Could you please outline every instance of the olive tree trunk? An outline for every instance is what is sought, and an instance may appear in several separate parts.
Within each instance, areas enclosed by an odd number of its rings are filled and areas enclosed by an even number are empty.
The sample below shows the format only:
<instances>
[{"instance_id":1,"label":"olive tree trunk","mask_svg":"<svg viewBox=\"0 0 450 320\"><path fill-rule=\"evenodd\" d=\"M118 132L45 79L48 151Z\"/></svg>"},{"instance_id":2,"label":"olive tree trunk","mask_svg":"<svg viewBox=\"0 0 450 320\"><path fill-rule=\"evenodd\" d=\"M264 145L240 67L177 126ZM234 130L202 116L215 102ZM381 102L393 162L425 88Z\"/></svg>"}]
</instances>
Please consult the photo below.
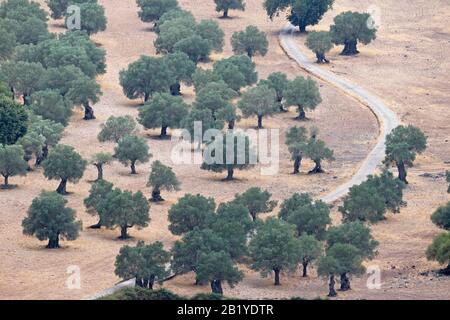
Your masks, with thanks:
<instances>
[{"instance_id":1,"label":"olive tree trunk","mask_svg":"<svg viewBox=\"0 0 450 320\"><path fill-rule=\"evenodd\" d=\"M56 236L53 238L49 238L48 244L46 248L51 249L56 249L60 247L59 244L59 232L57 232Z\"/></svg>"},{"instance_id":2,"label":"olive tree trunk","mask_svg":"<svg viewBox=\"0 0 450 320\"><path fill-rule=\"evenodd\" d=\"M84 116L84 120L91 120L96 119L93 108L88 104L90 103L86 103L85 105L84 103L84 110L85 114Z\"/></svg>"},{"instance_id":3,"label":"olive tree trunk","mask_svg":"<svg viewBox=\"0 0 450 320\"><path fill-rule=\"evenodd\" d=\"M329 282L329 290L328 297L336 297L337 295L337 293L335 289L335 279L334 275L330 275Z\"/></svg>"},{"instance_id":4,"label":"olive tree trunk","mask_svg":"<svg viewBox=\"0 0 450 320\"><path fill-rule=\"evenodd\" d=\"M351 290L350 281L346 273L342 274L341 273L340 280L340 291L346 291Z\"/></svg>"},{"instance_id":5,"label":"olive tree trunk","mask_svg":"<svg viewBox=\"0 0 450 320\"><path fill-rule=\"evenodd\" d=\"M294 170L293 174L297 174L300 173L301 162L302 160L302 156L296 156L294 160Z\"/></svg>"},{"instance_id":6,"label":"olive tree trunk","mask_svg":"<svg viewBox=\"0 0 450 320\"><path fill-rule=\"evenodd\" d=\"M221 283L221 280L213 280L210 282L212 293L223 295L223 291Z\"/></svg>"},{"instance_id":7,"label":"olive tree trunk","mask_svg":"<svg viewBox=\"0 0 450 320\"><path fill-rule=\"evenodd\" d=\"M341 54L342 55L346 56L350 56L359 54L359 52L357 49L357 41L355 40L346 40L344 44L344 48Z\"/></svg>"},{"instance_id":8,"label":"olive tree trunk","mask_svg":"<svg viewBox=\"0 0 450 320\"><path fill-rule=\"evenodd\" d=\"M276 268L273 270L275 275L274 281L274 285L277 286L281 285L280 278L280 272L281 270L277 268Z\"/></svg>"},{"instance_id":9,"label":"olive tree trunk","mask_svg":"<svg viewBox=\"0 0 450 320\"><path fill-rule=\"evenodd\" d=\"M399 180L403 181L406 184L408 184L407 178L407 174L406 167L403 161L401 161L397 163L398 172L398 176Z\"/></svg>"},{"instance_id":10,"label":"olive tree trunk","mask_svg":"<svg viewBox=\"0 0 450 320\"><path fill-rule=\"evenodd\" d=\"M56 191L58 193L62 195L66 195L67 193L66 186L67 188L67 179L63 178L60 183Z\"/></svg>"},{"instance_id":11,"label":"olive tree trunk","mask_svg":"<svg viewBox=\"0 0 450 320\"><path fill-rule=\"evenodd\" d=\"M152 196L151 201L156 202L160 202L165 200L161 197L161 191L159 187L157 185L152 191Z\"/></svg>"}]
</instances>

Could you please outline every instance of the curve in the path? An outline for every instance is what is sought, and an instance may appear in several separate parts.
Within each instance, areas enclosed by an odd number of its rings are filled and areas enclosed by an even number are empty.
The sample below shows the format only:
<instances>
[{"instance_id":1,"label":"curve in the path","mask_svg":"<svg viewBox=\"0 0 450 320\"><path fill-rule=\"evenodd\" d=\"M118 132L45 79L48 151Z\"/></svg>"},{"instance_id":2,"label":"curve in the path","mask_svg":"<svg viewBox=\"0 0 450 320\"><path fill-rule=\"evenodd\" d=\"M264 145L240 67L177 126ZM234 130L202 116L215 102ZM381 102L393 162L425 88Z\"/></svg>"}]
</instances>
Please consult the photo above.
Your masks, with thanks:
<instances>
[{"instance_id":1,"label":"curve in the path","mask_svg":"<svg viewBox=\"0 0 450 320\"><path fill-rule=\"evenodd\" d=\"M374 113L378 120L380 127L379 137L376 145L350 180L321 198L324 202L332 203L346 195L351 187L359 184L366 180L367 176L373 173L384 158L385 154L385 146L386 136L396 127L401 123L396 114L379 99L362 88L347 81L328 71L321 68L315 63L311 62L300 50L298 46L295 42L293 34L296 28L289 24L280 32L280 44L286 53L299 64L302 69L322 80L333 85L348 95L352 96L365 105Z\"/></svg>"}]
</instances>

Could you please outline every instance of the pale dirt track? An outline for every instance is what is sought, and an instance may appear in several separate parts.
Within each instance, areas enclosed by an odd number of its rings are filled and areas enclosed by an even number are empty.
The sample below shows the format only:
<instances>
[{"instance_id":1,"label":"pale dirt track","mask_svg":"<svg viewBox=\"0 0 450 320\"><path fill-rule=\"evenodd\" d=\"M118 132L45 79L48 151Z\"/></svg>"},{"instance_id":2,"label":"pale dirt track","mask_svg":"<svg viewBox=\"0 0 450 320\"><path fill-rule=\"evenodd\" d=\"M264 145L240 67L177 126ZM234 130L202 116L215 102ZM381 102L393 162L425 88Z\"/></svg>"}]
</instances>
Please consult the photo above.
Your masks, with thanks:
<instances>
[{"instance_id":1,"label":"pale dirt track","mask_svg":"<svg viewBox=\"0 0 450 320\"><path fill-rule=\"evenodd\" d=\"M337 87L346 94L354 97L369 108L376 116L380 125L380 134L377 143L356 173L349 181L333 190L321 198L326 202L333 202L344 196L352 186L357 185L364 181L368 175L373 174L382 161L385 155L385 145L386 137L393 129L399 125L399 120L396 114L377 97L371 94L362 88L353 84L346 80L341 78L335 74L319 67L308 59L300 50L293 36L296 28L290 24L284 27L280 35L280 41L281 45L290 57L294 59L299 65L309 73Z\"/></svg>"}]
</instances>

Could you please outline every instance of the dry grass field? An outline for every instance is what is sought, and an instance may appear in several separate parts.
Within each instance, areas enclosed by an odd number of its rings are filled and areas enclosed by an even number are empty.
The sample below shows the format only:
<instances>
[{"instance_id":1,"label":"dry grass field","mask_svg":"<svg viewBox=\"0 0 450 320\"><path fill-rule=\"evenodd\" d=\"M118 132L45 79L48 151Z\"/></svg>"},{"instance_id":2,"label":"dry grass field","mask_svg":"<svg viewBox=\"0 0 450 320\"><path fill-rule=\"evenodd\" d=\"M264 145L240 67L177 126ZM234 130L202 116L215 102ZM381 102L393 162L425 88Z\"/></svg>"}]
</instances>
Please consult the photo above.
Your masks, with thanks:
<instances>
[{"instance_id":1,"label":"dry grass field","mask_svg":"<svg viewBox=\"0 0 450 320\"><path fill-rule=\"evenodd\" d=\"M42 190L54 190L57 185L57 181L47 181L39 169L24 177L14 177L11 182L19 186L13 190L0 190L0 299L85 299L121 280L114 275L114 260L121 246L141 240L148 242L162 241L168 249L176 239L168 230L167 210L184 193L198 193L215 198L217 202L227 201L252 186L258 186L271 192L276 200L281 201L296 192L309 192L318 198L350 178L376 142L379 123L370 111L352 98L346 96L329 84L320 82L323 103L311 114L306 126L318 126L320 135L335 152L336 161L325 165L326 174L315 176L291 176L292 165L282 137L287 129L296 124L294 111L277 115L265 122L267 128L279 128L282 136L279 174L275 176L261 176L258 168L236 173L237 181L222 182L223 175L201 170L198 165L174 165L170 163L171 141L155 139L157 132L141 130L140 135L146 137L154 160L161 160L173 167L182 184L180 191L165 194L165 203L151 206L149 227L142 230L130 229L131 239L124 242L117 239L118 230L94 230L86 229L97 220L85 212L83 202L96 175L96 167L90 166L79 184L69 184L69 205L77 211L77 217L83 221L84 229L77 241L65 242L60 250L46 250L44 242L22 235L21 223L32 200ZM388 219L372 227L374 236L380 242L379 255L369 264L381 267L383 284L381 290L369 290L366 285L367 276L353 279L353 290L338 296L343 299L450 299L450 279L421 273L437 269L438 265L426 261L424 251L438 231L428 218L436 208L449 200L444 179L422 178L423 173L440 173L450 168L450 89L448 82L450 63L445 54L450 51L450 27L447 22L450 14L450 4L443 0L430 2L421 0L401 1L381 0L375 2L382 10L382 25L376 41L367 47L360 46L361 53L358 57L346 58L339 56L339 48L335 48L330 55L332 63L324 67L358 84L379 97L396 112L404 123L411 123L423 129L429 137L429 148L410 170L410 182L405 195L408 206L398 215L388 215ZM103 92L101 100L95 107L97 120L83 122L81 109L74 114L61 142L73 146L86 158L100 151L112 151L115 145L96 141L100 126L111 115L136 115L141 101L130 101L122 94L118 73L142 55L156 55L153 43L156 35L138 18L135 0L98 0L106 9L108 27L106 31L93 36L94 41L107 50L107 73L99 78ZM229 40L233 32L253 23L268 34L270 44L268 56L255 58L259 77L264 78L272 72L283 71L291 78L306 74L284 54L278 43L278 34L286 22L282 15L270 22L262 6L263 0L248 0L246 12L231 12L232 18L217 20L227 35L224 53L211 57L215 60L232 55ZM315 276L314 269L310 278L304 279L298 274L282 276L282 286L274 287L271 279L265 279L255 272L245 269L245 279L234 288L224 287L225 295L243 298L286 298L297 296L311 298L327 295L327 282ZM129 176L129 169L116 163L105 169L106 178L120 188L136 191L140 190L150 197L150 190L146 186L151 164L138 165L138 176ZM179 0L181 6L194 14L197 19L217 19L213 0ZM334 8L315 29L327 29L334 16L345 10L366 10L373 2L367 1L337 0ZM164 286L180 294L192 295L198 292L209 292L209 287L194 286L193 275L186 275L167 282ZM66 287L67 267L73 265L80 266L82 281L80 290L71 290ZM194 96L193 88L182 88L183 98L192 103ZM49 21L51 31L62 32L61 21ZM238 122L240 128L254 128L255 119ZM308 52L304 45L304 37L298 36L298 45ZM338 223L339 215L334 211L333 220Z\"/></svg>"}]
</instances>

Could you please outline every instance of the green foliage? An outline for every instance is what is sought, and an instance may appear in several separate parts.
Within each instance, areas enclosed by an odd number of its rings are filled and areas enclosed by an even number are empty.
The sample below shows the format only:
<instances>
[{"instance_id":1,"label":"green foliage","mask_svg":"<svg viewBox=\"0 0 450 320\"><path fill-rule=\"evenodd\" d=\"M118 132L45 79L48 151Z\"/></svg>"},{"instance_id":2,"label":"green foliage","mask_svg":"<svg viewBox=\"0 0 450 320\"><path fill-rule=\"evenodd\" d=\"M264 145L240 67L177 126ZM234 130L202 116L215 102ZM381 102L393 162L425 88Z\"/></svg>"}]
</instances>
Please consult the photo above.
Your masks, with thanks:
<instances>
[{"instance_id":1,"label":"green foliage","mask_svg":"<svg viewBox=\"0 0 450 320\"><path fill-rule=\"evenodd\" d=\"M294 25L299 27L301 32L305 32L308 25L317 25L325 13L332 8L334 0L264 0L264 6L268 15L271 19L286 9L290 9L291 14L288 16L288 20Z\"/></svg>"},{"instance_id":2,"label":"green foliage","mask_svg":"<svg viewBox=\"0 0 450 320\"><path fill-rule=\"evenodd\" d=\"M188 116L184 118L181 122L181 127L189 132L192 141L198 143L198 148L200 148L202 142L205 136L205 132L210 129L216 129L221 130L224 126L223 121L214 119L212 111L209 109L201 109L194 106ZM195 128L196 122L201 124L201 132L195 132ZM219 113L217 116L219 117Z\"/></svg>"},{"instance_id":3,"label":"green foliage","mask_svg":"<svg viewBox=\"0 0 450 320\"><path fill-rule=\"evenodd\" d=\"M143 97L145 102L156 92L167 92L173 81L170 70L167 66L164 59L160 58L145 56L141 56L141 58L129 65L127 70L122 70L120 73L120 83L123 88L123 92L128 98L133 99Z\"/></svg>"},{"instance_id":4,"label":"green foliage","mask_svg":"<svg viewBox=\"0 0 450 320\"><path fill-rule=\"evenodd\" d=\"M16 142L21 145L24 151L24 159L27 163L33 156L33 155L37 158L42 156L43 150L46 140L44 136L34 131L30 131Z\"/></svg>"},{"instance_id":5,"label":"green foliage","mask_svg":"<svg viewBox=\"0 0 450 320\"><path fill-rule=\"evenodd\" d=\"M0 61L5 60L11 57L11 56L14 52L14 49L17 44L16 41L16 37L14 33L11 33L6 30L2 28L1 30L0 28Z\"/></svg>"},{"instance_id":6,"label":"green foliage","mask_svg":"<svg viewBox=\"0 0 450 320\"><path fill-rule=\"evenodd\" d=\"M263 56L267 55L269 43L266 34L258 29L256 26L247 26L245 30L243 31L233 33L231 40L232 47L235 54L247 54L251 58L259 53L262 57Z\"/></svg>"},{"instance_id":7,"label":"green foliage","mask_svg":"<svg viewBox=\"0 0 450 320\"><path fill-rule=\"evenodd\" d=\"M107 23L107 19L105 15L105 11L103 6L98 4L94 2L87 2L78 4L80 9L80 23L81 21L80 29L84 31L89 35L90 35L106 30ZM71 15L73 13L66 13L66 23L67 25L67 20Z\"/></svg>"},{"instance_id":8,"label":"green foliage","mask_svg":"<svg viewBox=\"0 0 450 320\"><path fill-rule=\"evenodd\" d=\"M265 85L274 90L275 90L277 98L277 101L279 105L281 112L283 109L283 103L282 103L284 96L284 92L286 89L289 82L287 78L286 74L280 72L276 72L271 74L270 74L267 79L262 80L259 82L261 85Z\"/></svg>"},{"instance_id":9,"label":"green foliage","mask_svg":"<svg viewBox=\"0 0 450 320\"><path fill-rule=\"evenodd\" d=\"M426 252L427 259L431 261L436 261L442 265L448 264L444 271L447 275L450 270L450 231L439 235L434 239L432 243L428 248Z\"/></svg>"},{"instance_id":10,"label":"green foliage","mask_svg":"<svg viewBox=\"0 0 450 320\"><path fill-rule=\"evenodd\" d=\"M210 44L208 40L204 39L198 35L193 35L188 37L177 42L173 47L173 52L182 52L189 56L190 59L195 63L204 62L208 61L209 56L211 52Z\"/></svg>"},{"instance_id":11,"label":"green foliage","mask_svg":"<svg viewBox=\"0 0 450 320\"><path fill-rule=\"evenodd\" d=\"M155 281L162 281L168 274L165 266L170 260L170 254L164 250L162 242L155 242L149 245L145 245L143 241L139 241L135 247L131 247L127 245L121 248L115 262L115 274L125 280L136 278L136 286L152 289Z\"/></svg>"},{"instance_id":12,"label":"green foliage","mask_svg":"<svg viewBox=\"0 0 450 320\"><path fill-rule=\"evenodd\" d=\"M212 70L205 70L201 68L197 68L192 77L193 82L195 90L196 93L200 91L202 89L208 84L214 82L219 82L222 80L220 76L215 72Z\"/></svg>"},{"instance_id":13,"label":"green foliage","mask_svg":"<svg viewBox=\"0 0 450 320\"><path fill-rule=\"evenodd\" d=\"M12 144L16 143L18 139L25 135L27 131L27 125L28 117L25 108L21 105L4 96L0 96L0 144Z\"/></svg>"},{"instance_id":14,"label":"green foliage","mask_svg":"<svg viewBox=\"0 0 450 320\"><path fill-rule=\"evenodd\" d=\"M0 6L0 30L4 30L11 36L6 38L7 42L13 39L20 44L35 44L50 37L46 24L47 16L46 12L42 9L38 3L25 0L10 0L2 2ZM8 45L12 45L10 41Z\"/></svg>"},{"instance_id":15,"label":"green foliage","mask_svg":"<svg viewBox=\"0 0 450 320\"><path fill-rule=\"evenodd\" d=\"M142 228L147 227L150 220L149 213L149 206L147 201L141 192L133 193L129 191L123 191L117 188L110 192L109 192L104 202L98 209L98 212L103 225L108 228L112 229L118 227L121 229L121 234L119 238L123 240L129 238L127 230L132 227Z\"/></svg>"},{"instance_id":16,"label":"green foliage","mask_svg":"<svg viewBox=\"0 0 450 320\"><path fill-rule=\"evenodd\" d=\"M228 174L226 180L234 180L234 170L245 170L249 169L255 165L257 157L256 152L253 146L251 146L249 137L243 134L230 131L225 134L221 135L215 137L215 140L209 142L204 153L203 162L200 169L216 172L220 172L227 171Z\"/></svg>"},{"instance_id":17,"label":"green foliage","mask_svg":"<svg viewBox=\"0 0 450 320\"><path fill-rule=\"evenodd\" d=\"M340 244L347 244L352 245L357 248L360 252L361 257L371 259L377 254L376 247L380 244L375 240L374 240L370 232L370 228L364 225L362 222L357 221L355 222L351 222L345 223L339 226L334 226L330 227L327 233L327 244L330 249L333 245Z\"/></svg>"},{"instance_id":18,"label":"green foliage","mask_svg":"<svg viewBox=\"0 0 450 320\"><path fill-rule=\"evenodd\" d=\"M178 0L136 0L138 6L139 6L140 10L138 14L140 18L143 22L153 22L156 24L161 17L166 13L178 8Z\"/></svg>"},{"instance_id":19,"label":"green foliage","mask_svg":"<svg viewBox=\"0 0 450 320\"><path fill-rule=\"evenodd\" d=\"M368 13L361 13L348 11L340 14L334 18L334 24L330 28L333 43L337 45L345 45L342 55L353 55L358 53L357 46L358 42L365 44L368 44L376 39L376 35L377 29L371 28L369 24L370 14Z\"/></svg>"},{"instance_id":20,"label":"green foliage","mask_svg":"<svg viewBox=\"0 0 450 320\"><path fill-rule=\"evenodd\" d=\"M306 79L300 75L288 84L286 90L284 91L284 95L286 102L286 106L297 106L299 113L299 119L302 120L306 118L305 110L314 110L322 101L322 100L317 83L309 77Z\"/></svg>"},{"instance_id":21,"label":"green foliage","mask_svg":"<svg viewBox=\"0 0 450 320\"><path fill-rule=\"evenodd\" d=\"M86 168L87 162L75 151L73 147L65 145L56 145L50 152L47 159L42 163L44 170L44 176L50 180L60 179L61 183L57 190L58 193L62 194L66 194L66 183L69 181L75 183L77 183L82 177Z\"/></svg>"},{"instance_id":22,"label":"green foliage","mask_svg":"<svg viewBox=\"0 0 450 320\"><path fill-rule=\"evenodd\" d=\"M365 269L362 264L363 258L359 249L353 245L341 243L337 243L327 249L326 256L319 261L318 266L318 274L326 276L332 274L336 275L349 274L360 275L364 273Z\"/></svg>"},{"instance_id":23,"label":"green foliage","mask_svg":"<svg viewBox=\"0 0 450 320\"><path fill-rule=\"evenodd\" d=\"M158 300L156 301L165 300L184 300L185 298L163 288L162 289L154 290L138 287L127 287L116 292L110 295L105 296L100 298L99 300L109 300L128 301L126 300L135 301L149 301Z\"/></svg>"},{"instance_id":24,"label":"green foliage","mask_svg":"<svg viewBox=\"0 0 450 320\"><path fill-rule=\"evenodd\" d=\"M86 78L73 81L71 89L67 92L67 99L75 105L83 106L85 109L85 115L84 119L87 120L95 119L93 110L89 104L94 104L98 102L102 93L99 84L93 79Z\"/></svg>"},{"instance_id":25,"label":"green foliage","mask_svg":"<svg viewBox=\"0 0 450 320\"><path fill-rule=\"evenodd\" d=\"M192 80L192 76L196 69L195 63L191 61L189 56L182 52L175 52L165 56L165 62L171 73L172 83L170 88L172 94L176 95L180 95L180 82L185 82L186 84L190 84Z\"/></svg>"},{"instance_id":26,"label":"green foliage","mask_svg":"<svg viewBox=\"0 0 450 320\"><path fill-rule=\"evenodd\" d=\"M90 163L96 167L98 171L98 176L97 181L103 180L103 169L104 165L106 165L110 164L115 160L112 154L108 153L101 152L93 155L92 159L91 159Z\"/></svg>"},{"instance_id":27,"label":"green foliage","mask_svg":"<svg viewBox=\"0 0 450 320\"><path fill-rule=\"evenodd\" d=\"M172 168L164 165L158 160L152 164L152 168L147 185L153 188L152 195L152 201L161 201L163 200L160 195L160 191L163 190L171 191L175 190L179 190L180 183L172 169Z\"/></svg>"},{"instance_id":28,"label":"green foliage","mask_svg":"<svg viewBox=\"0 0 450 320\"><path fill-rule=\"evenodd\" d=\"M222 81L219 82L215 82L207 83L202 89L198 90L196 95L196 99L194 103L194 107L200 109L207 109L211 110L212 114L215 119L219 119L218 114L222 111L232 106L230 100L238 95L234 90L227 86L227 84Z\"/></svg>"},{"instance_id":29,"label":"green foliage","mask_svg":"<svg viewBox=\"0 0 450 320\"><path fill-rule=\"evenodd\" d=\"M44 83L45 70L40 63L33 63L21 61L15 62L10 61L1 65L0 68L0 77L7 83L9 87L13 89L16 95L22 95L24 104L29 105L29 96L34 92L39 90L43 87Z\"/></svg>"},{"instance_id":30,"label":"green foliage","mask_svg":"<svg viewBox=\"0 0 450 320\"><path fill-rule=\"evenodd\" d=\"M305 233L298 238L298 253L299 259L303 266L303 277L307 277L307 269L308 265L318 259L322 253L322 246L321 242L316 239L313 235L308 235Z\"/></svg>"},{"instance_id":31,"label":"green foliage","mask_svg":"<svg viewBox=\"0 0 450 320\"><path fill-rule=\"evenodd\" d=\"M299 206L289 211L284 219L287 222L296 226L297 233L299 236L305 233L309 235L313 235L321 240L325 237L327 226L331 224L330 210L327 204L320 200L314 202L310 199L311 201L303 203ZM298 196L294 196L296 200L298 197L302 197L302 195Z\"/></svg>"},{"instance_id":32,"label":"green foliage","mask_svg":"<svg viewBox=\"0 0 450 320\"><path fill-rule=\"evenodd\" d=\"M175 242L171 252L173 257L172 259L171 268L176 274L184 274L192 271L196 272L198 267L200 258L202 254L206 254L212 252L219 252L222 250L226 250L225 246L221 238L210 229L206 229L194 228L193 230L186 233L181 240Z\"/></svg>"},{"instance_id":33,"label":"green foliage","mask_svg":"<svg viewBox=\"0 0 450 320\"><path fill-rule=\"evenodd\" d=\"M202 38L209 42L209 46L211 50L218 52L222 52L224 44L224 38L225 34L216 21L212 20L203 20L199 22L196 29L196 33Z\"/></svg>"},{"instance_id":34,"label":"green foliage","mask_svg":"<svg viewBox=\"0 0 450 320\"><path fill-rule=\"evenodd\" d=\"M136 132L136 122L131 116L127 115L125 116L118 116L120 117L111 116L107 119L106 123L102 125L102 129L98 135L98 140L101 142L109 141L117 143L123 138L128 135L131 135Z\"/></svg>"},{"instance_id":35,"label":"green foliage","mask_svg":"<svg viewBox=\"0 0 450 320\"><path fill-rule=\"evenodd\" d=\"M401 125L394 129L386 138L386 156L384 162L387 166L393 163L397 166L399 173L399 179L404 182L408 183L406 179L407 174L406 169L407 166L412 166L417 154L421 154L426 150L427 144L427 138L423 132L418 128L411 125L405 126Z\"/></svg>"},{"instance_id":36,"label":"green foliage","mask_svg":"<svg viewBox=\"0 0 450 320\"><path fill-rule=\"evenodd\" d=\"M168 18L158 24L158 37L154 43L158 53L171 53L179 51L186 53L194 63L201 61L207 61L209 56L212 51L222 52L224 41L224 33L216 22L211 20L204 20L197 24L192 14L185 14L178 11Z\"/></svg>"},{"instance_id":37,"label":"green foliage","mask_svg":"<svg viewBox=\"0 0 450 320\"><path fill-rule=\"evenodd\" d=\"M188 106L184 102L182 98L170 95L169 93L156 93L139 111L139 115L138 122L144 126L147 129L161 128L161 132L160 137L164 137L167 136L167 128L179 128L183 119L188 115Z\"/></svg>"},{"instance_id":38,"label":"green foliage","mask_svg":"<svg viewBox=\"0 0 450 320\"><path fill-rule=\"evenodd\" d=\"M367 180L361 184L350 188L350 192L344 199L343 205L338 209L343 215L344 221L354 221L359 220L374 223L385 219L385 214L388 209L392 210L394 213L399 212L401 206L405 204L403 200L403 190L405 187L404 183L397 179L394 179L392 173L386 170L379 176L369 176Z\"/></svg>"},{"instance_id":39,"label":"green foliage","mask_svg":"<svg viewBox=\"0 0 450 320\"><path fill-rule=\"evenodd\" d=\"M63 17L66 12L69 5L74 5L86 3L97 3L97 0L48 0L46 1L48 6L51 11L51 17L54 19L59 19Z\"/></svg>"},{"instance_id":40,"label":"green foliage","mask_svg":"<svg viewBox=\"0 0 450 320\"><path fill-rule=\"evenodd\" d=\"M8 188L8 178L11 176L21 175L25 175L28 166L24 159L24 151L21 145L0 145L0 173L4 178L4 183L3 188Z\"/></svg>"},{"instance_id":41,"label":"green foliage","mask_svg":"<svg viewBox=\"0 0 450 320\"><path fill-rule=\"evenodd\" d=\"M280 271L284 270L292 272L296 270L299 261L298 250L298 241L295 236L295 227L281 220L273 218L268 218L265 222L260 224L257 229L256 234L252 239L249 245L249 250L252 261L251 268L255 270L260 271L262 276L266 277L270 272L275 271L275 285L280 285L279 278Z\"/></svg>"},{"instance_id":42,"label":"green foliage","mask_svg":"<svg viewBox=\"0 0 450 320\"><path fill-rule=\"evenodd\" d=\"M149 148L146 142L143 138L137 136L131 135L127 135L120 139L115 149L115 157L125 166L131 166L131 174L137 174L135 166L138 162L143 163L147 163L152 155L149 152Z\"/></svg>"},{"instance_id":43,"label":"green foliage","mask_svg":"<svg viewBox=\"0 0 450 320\"><path fill-rule=\"evenodd\" d=\"M450 193L450 171L446 171L446 180L448 184L449 182L449 186L447 192Z\"/></svg>"},{"instance_id":44,"label":"green foliage","mask_svg":"<svg viewBox=\"0 0 450 320\"><path fill-rule=\"evenodd\" d=\"M219 12L223 12L223 17L227 19L228 15L229 10L239 10L244 11L245 9L245 4L244 0L214 0L214 1L216 5L216 11Z\"/></svg>"},{"instance_id":45,"label":"green foliage","mask_svg":"<svg viewBox=\"0 0 450 320\"><path fill-rule=\"evenodd\" d=\"M44 151L47 152L49 147L54 146L58 143L62 136L64 130L64 126L51 120L45 119L41 119L43 117L35 116L30 120L29 128L27 133L34 133L41 136L45 138Z\"/></svg>"},{"instance_id":46,"label":"green foliage","mask_svg":"<svg viewBox=\"0 0 450 320\"><path fill-rule=\"evenodd\" d=\"M317 58L317 62L320 63L324 62L326 63L330 62L326 59L326 55L333 47L332 38L330 32L321 31L319 32L313 32L309 33L305 44L309 49L315 53Z\"/></svg>"},{"instance_id":47,"label":"green foliage","mask_svg":"<svg viewBox=\"0 0 450 320\"><path fill-rule=\"evenodd\" d=\"M305 193L295 193L289 198L284 200L281 206L279 214L279 218L285 220L286 220L291 213L301 207L311 205L313 202L313 200L309 194Z\"/></svg>"},{"instance_id":48,"label":"green foliage","mask_svg":"<svg viewBox=\"0 0 450 320\"><path fill-rule=\"evenodd\" d=\"M58 35L58 37L39 42L36 46L22 46L17 49L17 60L30 62L41 63L44 68L56 68L68 66L77 67L88 77L93 78L98 75L106 72L106 53L104 49L97 47L95 43L90 39L86 32L80 31L72 31Z\"/></svg>"},{"instance_id":49,"label":"green foliage","mask_svg":"<svg viewBox=\"0 0 450 320\"><path fill-rule=\"evenodd\" d=\"M286 135L286 144L291 155L291 157L294 162L294 174L299 173L301 162L305 153L307 149L308 144L307 131L305 128L295 126L290 128Z\"/></svg>"},{"instance_id":50,"label":"green foliage","mask_svg":"<svg viewBox=\"0 0 450 320\"><path fill-rule=\"evenodd\" d=\"M50 89L45 90L36 92L31 95L31 103L30 107L33 112L38 115L42 116L42 118L52 120L65 126L68 124L69 119L72 114L72 106L60 95L58 91Z\"/></svg>"},{"instance_id":51,"label":"green foliage","mask_svg":"<svg viewBox=\"0 0 450 320\"><path fill-rule=\"evenodd\" d=\"M267 191L262 191L261 188L255 187L249 189L241 194L236 194L234 201L243 204L248 210L254 221L256 220L259 213L267 213L272 211L277 205L277 201L271 200L270 201L272 194Z\"/></svg>"},{"instance_id":52,"label":"green foliage","mask_svg":"<svg viewBox=\"0 0 450 320\"><path fill-rule=\"evenodd\" d=\"M216 206L215 202L213 198L207 198L199 194L195 195L187 194L179 199L177 203L171 206L168 213L168 219L170 223L169 230L176 235L181 235L197 228L201 229L205 228L209 219L214 213Z\"/></svg>"},{"instance_id":53,"label":"green foliage","mask_svg":"<svg viewBox=\"0 0 450 320\"><path fill-rule=\"evenodd\" d=\"M160 28L158 28L166 22L178 19L182 19L184 18L192 20L190 21L195 21L195 19L193 15L190 11L181 9L182 8L178 7L170 10L164 13L160 18L154 27L154 31L158 34L160 33Z\"/></svg>"},{"instance_id":54,"label":"green foliage","mask_svg":"<svg viewBox=\"0 0 450 320\"><path fill-rule=\"evenodd\" d=\"M272 89L267 86L263 85L258 85L257 87L251 88L245 92L242 96L241 100L239 101L238 106L241 110L244 117L247 118L252 116L256 116L258 120L258 129L263 127L262 119L273 114L277 112L278 107L276 99L276 92Z\"/></svg>"},{"instance_id":55,"label":"green foliage","mask_svg":"<svg viewBox=\"0 0 450 320\"><path fill-rule=\"evenodd\" d=\"M217 252L209 252L200 256L196 272L198 280L202 282L210 281L211 285L212 293L223 294L221 282L226 281L230 287L233 287L243 279L243 274L235 265L229 254L223 251Z\"/></svg>"},{"instance_id":56,"label":"green foliage","mask_svg":"<svg viewBox=\"0 0 450 320\"><path fill-rule=\"evenodd\" d=\"M73 209L66 207L67 201L61 196L54 192L42 192L39 197L34 199L28 211L27 215L22 222L23 233L27 235L35 235L40 241L49 240L47 248L59 248L59 239L62 238L70 241L75 240L78 236L82 226L81 221L75 221L75 212Z\"/></svg>"},{"instance_id":57,"label":"green foliage","mask_svg":"<svg viewBox=\"0 0 450 320\"><path fill-rule=\"evenodd\" d=\"M315 164L315 168L308 173L321 173L323 172L321 163L323 160L332 161L334 160L334 154L333 150L329 149L326 145L324 141L316 139L313 136L309 141L306 147L305 152L305 156L311 159Z\"/></svg>"},{"instance_id":58,"label":"green foliage","mask_svg":"<svg viewBox=\"0 0 450 320\"><path fill-rule=\"evenodd\" d=\"M104 206L108 204L106 202L109 195L113 190L113 184L104 180L100 180L94 183L93 183L89 192L89 196L84 199L84 204L86 208L88 213L94 216L97 215L99 216L99 223L91 228L98 228L102 226L102 218L100 215Z\"/></svg>"},{"instance_id":59,"label":"green foliage","mask_svg":"<svg viewBox=\"0 0 450 320\"><path fill-rule=\"evenodd\" d=\"M232 258L235 259L241 258L247 254L247 241L250 231L253 229L254 225L250 217L248 209L243 204L234 202L220 204L217 210L216 215L212 216L207 226L212 230L221 238L225 248Z\"/></svg>"},{"instance_id":60,"label":"green foliage","mask_svg":"<svg viewBox=\"0 0 450 320\"><path fill-rule=\"evenodd\" d=\"M450 230L450 202L449 202L445 205L440 207L432 214L431 219L433 223L439 227L448 231Z\"/></svg>"},{"instance_id":61,"label":"green foliage","mask_svg":"<svg viewBox=\"0 0 450 320\"><path fill-rule=\"evenodd\" d=\"M255 70L255 65L248 56L242 55L237 55L229 58L218 61L214 64L213 69L216 74L231 88L237 92L239 92L242 87L249 86L256 83L258 78L258 74Z\"/></svg>"}]
</instances>

